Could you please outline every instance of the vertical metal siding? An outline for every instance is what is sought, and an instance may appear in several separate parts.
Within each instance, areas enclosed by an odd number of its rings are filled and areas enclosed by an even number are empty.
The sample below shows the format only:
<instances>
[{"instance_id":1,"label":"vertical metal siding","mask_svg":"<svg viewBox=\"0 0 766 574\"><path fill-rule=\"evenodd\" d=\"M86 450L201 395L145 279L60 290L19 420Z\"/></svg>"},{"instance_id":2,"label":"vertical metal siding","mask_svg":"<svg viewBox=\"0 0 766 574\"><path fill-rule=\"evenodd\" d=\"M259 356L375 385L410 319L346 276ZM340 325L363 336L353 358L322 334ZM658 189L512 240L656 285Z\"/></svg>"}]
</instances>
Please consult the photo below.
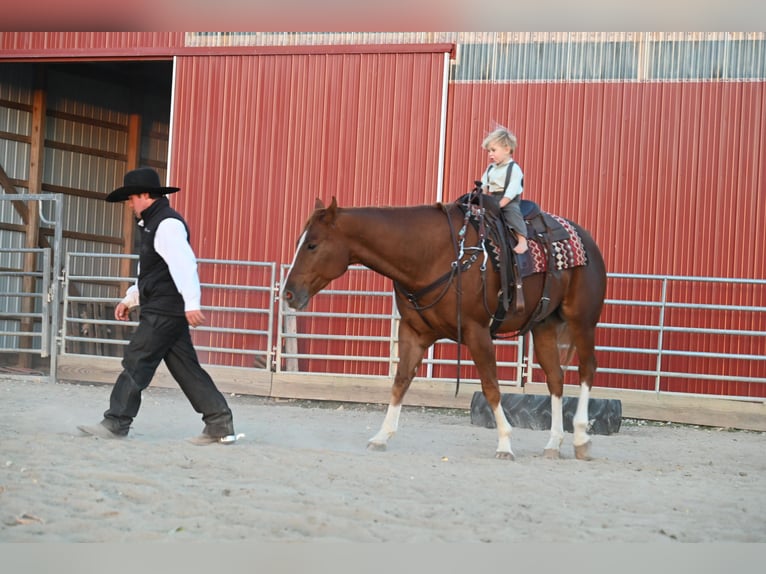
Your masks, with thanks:
<instances>
[{"instance_id":1,"label":"vertical metal siding","mask_svg":"<svg viewBox=\"0 0 766 574\"><path fill-rule=\"evenodd\" d=\"M742 121L759 114L764 105L763 83L658 82L654 83L585 82L535 83L454 83L450 86L449 135L444 200L453 199L470 188L487 163L479 144L495 120L509 126L521 138L517 158L525 169L526 196L539 202L545 209L575 219L592 232L603 248L610 272L748 276L764 248L756 241L732 251L725 241L715 241L709 230L718 228L721 238L756 233L764 211L757 191L763 179L763 121ZM198 74L201 87L179 86L178 92L193 98L206 89L200 103L211 108L186 113L198 135L175 141L195 155L174 161L174 165L199 165L200 141L227 167L235 188L251 190L243 195L235 191L225 199L200 199L206 213L215 214L203 228L201 250L209 255L290 261L294 242L315 198L336 195L342 205L429 203L433 198L422 190L435 190L435 177L421 166L436 163L439 82L431 82L428 113L419 118L407 104L416 90L404 56L320 55L314 56L268 56L214 59L179 59L183 70ZM677 357L669 360L692 373L696 368L693 360ZM644 358L629 358L627 367L651 369ZM206 189L229 189L226 179L204 184ZM697 312L691 320L716 321L714 314ZM328 343L312 342L311 351L328 352ZM667 320L688 323L689 317L678 311ZM653 285L633 297L656 297ZM640 384L625 377L617 385L629 387ZM610 285L610 296L619 296L621 287ZM426 157L418 157L411 147L420 145ZM699 340L701 346L715 348L715 342ZM226 61L223 71L207 68ZM550 67L540 65L533 73L542 74ZM303 189L289 182L310 182ZM219 107L223 120L211 117ZM431 61L430 72L440 74Z\"/></svg>"},{"instance_id":2,"label":"vertical metal siding","mask_svg":"<svg viewBox=\"0 0 766 574\"><path fill-rule=\"evenodd\" d=\"M666 83L658 84L550 84L454 85L451 90L454 109L475 109L473 115L452 113L448 158L447 199L461 195L486 166L486 155L479 143L498 121L509 127L520 139L515 157L525 171L525 197L539 202L544 209L573 219L592 231L601 245L611 272L742 277L763 276L763 267L754 267L752 262L763 260L763 244L756 241L732 245L731 238L755 236L764 219L763 183L766 158L764 147L764 84L752 83Z\"/></svg>"},{"instance_id":3,"label":"vertical metal siding","mask_svg":"<svg viewBox=\"0 0 766 574\"><path fill-rule=\"evenodd\" d=\"M214 57L178 57L171 176L183 191L172 198L175 205L185 214L193 231L192 241L199 257L290 262L303 225L318 198L328 204L335 195L340 206L421 204L432 202L436 194L442 81L444 56L440 53L359 54ZM386 289L386 281L378 276L359 278L350 276L339 279L337 284L362 289ZM358 350L323 341L306 341L308 352L342 354ZM349 331L371 328L373 336L388 333L388 323L369 327L349 318L346 327ZM363 301L354 312L381 313L382 302ZM351 364L344 367L351 373L367 367ZM310 332L312 325L301 325L301 331ZM329 301L325 310L339 310Z\"/></svg>"},{"instance_id":4,"label":"vertical metal siding","mask_svg":"<svg viewBox=\"0 0 766 574\"><path fill-rule=\"evenodd\" d=\"M0 32L0 50L9 52L18 51L44 50L51 52L77 50L80 57L90 54L96 55L105 49L148 48L159 48L180 47L184 46L185 37L183 32Z\"/></svg>"},{"instance_id":5,"label":"vertical metal siding","mask_svg":"<svg viewBox=\"0 0 766 574\"><path fill-rule=\"evenodd\" d=\"M275 260L279 263L290 263L294 244L317 196L327 202L335 195L340 205L385 205L432 202L436 187L442 56L427 54L357 54L353 55L218 57L179 58L176 110L171 179L186 190L175 199L187 212L197 236L195 242L201 256Z\"/></svg>"},{"instance_id":6,"label":"vertical metal siding","mask_svg":"<svg viewBox=\"0 0 766 574\"><path fill-rule=\"evenodd\" d=\"M638 83L452 84L448 166L445 199L457 197L486 167L486 156L479 144L496 120L515 131L520 140L516 158L525 170L525 197L537 201L546 210L578 221L593 234L603 251L610 273L630 273L764 278L764 245L757 239L766 216L763 196L766 159L764 112L766 105L763 82L666 82ZM690 302L692 297L713 304L766 305L764 300L752 300L753 290L730 290L716 286L690 286L687 294L674 295ZM718 311L687 310L669 312L669 324L722 325L739 317L722 317ZM667 339L682 348L696 347L713 352L724 352L722 339L706 335L674 334ZM747 393L747 384L674 381L672 390ZM690 373L724 367L721 361L674 357L664 359L676 369ZM621 355L617 358L601 357L604 364L614 361L619 367L653 369L646 359ZM737 352L766 355L766 340L741 338ZM627 346L623 335L600 333L601 344ZM629 388L637 383L628 377L610 376L610 384ZM627 298L623 286L613 283L609 285L608 297ZM631 296L658 300L654 285ZM756 318L754 323L738 327L763 331L766 326ZM635 316L633 323L649 322L646 317ZM763 366L752 365L750 375ZM455 110L473 110L470 115ZM655 335L640 335L650 341Z\"/></svg>"}]
</instances>

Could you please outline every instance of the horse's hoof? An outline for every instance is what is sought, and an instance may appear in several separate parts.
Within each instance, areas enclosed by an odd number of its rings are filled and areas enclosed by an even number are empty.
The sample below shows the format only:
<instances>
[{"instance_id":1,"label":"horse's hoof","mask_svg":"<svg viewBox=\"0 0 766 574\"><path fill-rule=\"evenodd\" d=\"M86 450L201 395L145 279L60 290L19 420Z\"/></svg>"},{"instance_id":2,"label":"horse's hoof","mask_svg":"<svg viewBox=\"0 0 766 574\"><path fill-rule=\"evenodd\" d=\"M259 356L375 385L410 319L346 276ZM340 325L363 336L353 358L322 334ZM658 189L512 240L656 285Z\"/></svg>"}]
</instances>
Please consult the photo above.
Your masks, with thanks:
<instances>
[{"instance_id":1,"label":"horse's hoof","mask_svg":"<svg viewBox=\"0 0 766 574\"><path fill-rule=\"evenodd\" d=\"M515 459L515 455L511 452L501 451L497 451L495 457L495 458L503 460L507 460L514 461Z\"/></svg>"},{"instance_id":2,"label":"horse's hoof","mask_svg":"<svg viewBox=\"0 0 766 574\"><path fill-rule=\"evenodd\" d=\"M556 449L544 449L544 458L549 459L559 459L560 457L560 451Z\"/></svg>"},{"instance_id":3,"label":"horse's hoof","mask_svg":"<svg viewBox=\"0 0 766 574\"><path fill-rule=\"evenodd\" d=\"M381 452L387 450L387 444L385 443L368 442L367 449L373 451L377 451Z\"/></svg>"},{"instance_id":4,"label":"horse's hoof","mask_svg":"<svg viewBox=\"0 0 766 574\"><path fill-rule=\"evenodd\" d=\"M574 445L575 455L576 460L592 460L590 453L591 440L581 445Z\"/></svg>"}]
</instances>

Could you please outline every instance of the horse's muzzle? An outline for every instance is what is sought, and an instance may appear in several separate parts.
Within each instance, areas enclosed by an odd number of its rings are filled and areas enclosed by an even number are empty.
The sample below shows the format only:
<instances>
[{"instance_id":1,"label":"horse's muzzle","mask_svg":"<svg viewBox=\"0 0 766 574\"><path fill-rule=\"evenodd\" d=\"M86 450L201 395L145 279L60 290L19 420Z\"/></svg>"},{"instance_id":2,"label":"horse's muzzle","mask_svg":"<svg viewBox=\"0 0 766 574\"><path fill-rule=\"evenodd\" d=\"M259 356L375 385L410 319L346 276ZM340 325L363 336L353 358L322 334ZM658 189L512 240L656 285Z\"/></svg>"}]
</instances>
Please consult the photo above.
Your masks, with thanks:
<instances>
[{"instance_id":1,"label":"horse's muzzle","mask_svg":"<svg viewBox=\"0 0 766 574\"><path fill-rule=\"evenodd\" d=\"M308 304L310 298L306 290L301 290L295 291L287 287L283 291L283 301L291 308L295 310L303 310Z\"/></svg>"}]
</instances>

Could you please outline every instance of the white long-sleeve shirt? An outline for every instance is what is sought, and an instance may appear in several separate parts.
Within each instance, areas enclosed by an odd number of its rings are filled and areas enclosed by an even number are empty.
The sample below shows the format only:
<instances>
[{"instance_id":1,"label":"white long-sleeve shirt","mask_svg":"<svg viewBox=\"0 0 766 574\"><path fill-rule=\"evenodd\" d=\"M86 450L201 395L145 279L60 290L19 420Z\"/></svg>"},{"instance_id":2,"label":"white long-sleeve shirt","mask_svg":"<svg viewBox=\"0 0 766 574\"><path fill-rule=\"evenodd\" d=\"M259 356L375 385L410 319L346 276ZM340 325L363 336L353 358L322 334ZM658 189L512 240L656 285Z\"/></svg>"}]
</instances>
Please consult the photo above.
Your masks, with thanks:
<instances>
[{"instance_id":1,"label":"white long-sleeve shirt","mask_svg":"<svg viewBox=\"0 0 766 574\"><path fill-rule=\"evenodd\" d=\"M185 226L180 220L173 218L168 218L161 221L157 228L154 238L154 248L167 264L172 278L184 301L185 311L199 310L201 306L201 291L197 267L196 257L187 239L187 232ZM135 284L129 287L122 303L131 308L139 305L138 279ZM143 227L143 220L138 224Z\"/></svg>"}]
</instances>

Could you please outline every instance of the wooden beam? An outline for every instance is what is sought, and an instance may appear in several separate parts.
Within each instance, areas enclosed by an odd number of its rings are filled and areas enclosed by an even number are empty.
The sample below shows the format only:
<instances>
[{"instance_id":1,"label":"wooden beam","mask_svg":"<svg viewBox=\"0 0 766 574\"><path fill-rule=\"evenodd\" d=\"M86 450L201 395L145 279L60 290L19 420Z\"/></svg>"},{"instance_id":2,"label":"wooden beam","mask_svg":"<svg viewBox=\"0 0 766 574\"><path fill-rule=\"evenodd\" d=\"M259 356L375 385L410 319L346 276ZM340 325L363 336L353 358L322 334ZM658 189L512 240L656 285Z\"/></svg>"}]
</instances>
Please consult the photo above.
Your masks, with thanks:
<instances>
[{"instance_id":1,"label":"wooden beam","mask_svg":"<svg viewBox=\"0 0 766 574\"><path fill-rule=\"evenodd\" d=\"M70 152L85 155L122 161L126 159L124 154L104 150L92 147L64 143L51 140L45 140L44 143L47 148Z\"/></svg>"},{"instance_id":2,"label":"wooden beam","mask_svg":"<svg viewBox=\"0 0 766 574\"><path fill-rule=\"evenodd\" d=\"M64 230L61 234L64 238L116 245L122 245L123 241L122 238L102 235ZM44 238L53 236L54 230L46 228L41 228L40 233L40 239L42 243Z\"/></svg>"},{"instance_id":3,"label":"wooden beam","mask_svg":"<svg viewBox=\"0 0 766 574\"><path fill-rule=\"evenodd\" d=\"M28 136L20 134L9 132L4 131L0 131L0 139L3 139L12 141L16 141L22 143L30 143L31 138Z\"/></svg>"},{"instance_id":4,"label":"wooden beam","mask_svg":"<svg viewBox=\"0 0 766 574\"><path fill-rule=\"evenodd\" d=\"M141 130L142 118L140 114L133 113L129 116L128 123L127 159L126 166L126 170L130 171L139 167L141 143ZM135 222L133 212L125 201L123 209L123 222L122 227L123 243L122 250L124 254L131 254L133 249ZM131 267L132 261L129 259L122 259L120 265L120 272L122 277L130 277L132 273ZM120 285L121 294L125 293L130 284L126 283Z\"/></svg>"},{"instance_id":5,"label":"wooden beam","mask_svg":"<svg viewBox=\"0 0 766 574\"><path fill-rule=\"evenodd\" d=\"M12 224L8 223L0 222L0 230L21 233L26 233L26 225Z\"/></svg>"},{"instance_id":6,"label":"wooden beam","mask_svg":"<svg viewBox=\"0 0 766 574\"><path fill-rule=\"evenodd\" d=\"M28 187L29 194L41 194L43 185L42 181L45 145L45 129L46 115L45 111L46 103L46 93L43 88L39 87L34 90L33 99L31 142ZM30 206L30 231L33 226L34 228L27 239L27 247L36 247L39 224L39 202L33 202ZM37 213L32 214L32 204L36 207Z\"/></svg>"},{"instance_id":7,"label":"wooden beam","mask_svg":"<svg viewBox=\"0 0 766 574\"><path fill-rule=\"evenodd\" d=\"M104 200L107 195L102 192L97 192L75 188L44 183L43 184L42 189L46 192L60 193L64 195L80 197L99 200Z\"/></svg>"},{"instance_id":8,"label":"wooden beam","mask_svg":"<svg viewBox=\"0 0 766 574\"><path fill-rule=\"evenodd\" d=\"M40 194L42 190L42 180L44 156L46 111L45 68L41 66L33 94L29 176L29 194ZM28 213L25 248L37 248L39 244L40 220L40 201L31 201L28 206ZM31 294L36 292L35 278L25 275L22 281L22 292ZM35 253L27 253L24 258L24 271L31 274L35 269ZM30 315L33 311L33 298L29 296L22 299L22 312ZM19 353L19 366L23 368L29 368L31 356L26 353ZM23 331L33 331L32 319L26 318L21 321L21 327ZM23 348L31 348L32 341L30 337L22 337L19 344Z\"/></svg>"},{"instance_id":9,"label":"wooden beam","mask_svg":"<svg viewBox=\"0 0 766 574\"><path fill-rule=\"evenodd\" d=\"M104 128L114 131L126 132L127 128L124 124L113 121L102 120L83 115L53 110L48 110L47 115L48 117L70 121L76 124L87 125Z\"/></svg>"},{"instance_id":10,"label":"wooden beam","mask_svg":"<svg viewBox=\"0 0 766 574\"><path fill-rule=\"evenodd\" d=\"M0 107L21 110L27 112L32 112L32 105L8 99L0 98Z\"/></svg>"}]
</instances>

